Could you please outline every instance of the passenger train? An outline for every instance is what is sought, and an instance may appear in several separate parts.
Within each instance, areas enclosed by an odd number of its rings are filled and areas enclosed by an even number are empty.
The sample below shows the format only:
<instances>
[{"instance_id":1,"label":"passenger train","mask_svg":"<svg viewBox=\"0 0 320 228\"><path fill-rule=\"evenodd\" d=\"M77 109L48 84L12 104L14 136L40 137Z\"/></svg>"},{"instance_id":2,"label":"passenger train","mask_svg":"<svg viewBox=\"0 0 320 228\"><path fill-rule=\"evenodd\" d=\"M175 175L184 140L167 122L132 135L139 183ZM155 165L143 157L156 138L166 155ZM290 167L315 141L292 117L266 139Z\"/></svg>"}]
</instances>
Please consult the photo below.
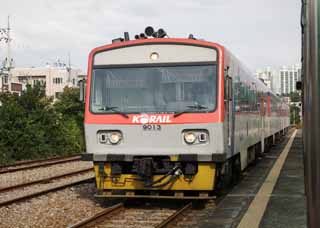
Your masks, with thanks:
<instances>
[{"instance_id":1,"label":"passenger train","mask_svg":"<svg viewBox=\"0 0 320 228\"><path fill-rule=\"evenodd\" d=\"M203 199L212 197L217 189L222 189L238 178L241 172L261 154L265 152L275 142L276 138L285 133L289 126L289 107L241 64L227 48L220 44L197 39L191 35L187 38L167 38L164 29L159 29L156 33L152 27L147 27L145 34L137 35L133 41L125 32L125 38L114 39L113 43L93 49L89 55L87 84L85 104L85 128L86 150L83 158L94 162L97 188L101 190L101 197L129 197L198 198Z\"/></svg>"}]
</instances>

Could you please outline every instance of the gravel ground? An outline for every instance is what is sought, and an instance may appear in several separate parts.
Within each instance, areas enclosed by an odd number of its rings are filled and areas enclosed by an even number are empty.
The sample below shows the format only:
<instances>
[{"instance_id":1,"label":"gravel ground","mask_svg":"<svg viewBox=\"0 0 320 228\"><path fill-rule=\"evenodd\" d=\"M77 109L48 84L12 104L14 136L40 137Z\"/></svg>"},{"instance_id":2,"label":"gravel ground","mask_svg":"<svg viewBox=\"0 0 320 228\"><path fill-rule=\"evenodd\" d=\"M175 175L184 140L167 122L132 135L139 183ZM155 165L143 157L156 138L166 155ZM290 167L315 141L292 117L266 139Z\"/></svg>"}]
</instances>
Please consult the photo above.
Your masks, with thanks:
<instances>
[{"instance_id":1,"label":"gravel ground","mask_svg":"<svg viewBox=\"0 0 320 228\"><path fill-rule=\"evenodd\" d=\"M10 164L1 164L0 167L0 171L7 170L13 170L19 168L23 168L32 166L38 164L47 164L58 161L63 160L63 161L72 160L76 158L76 157L80 157L81 159L81 156L72 156L74 157L62 158L64 157L57 158L53 160L48 159L38 160L24 160L18 161L14 163ZM23 164L26 162L30 162L32 163Z\"/></svg>"},{"instance_id":2,"label":"gravel ground","mask_svg":"<svg viewBox=\"0 0 320 228\"><path fill-rule=\"evenodd\" d=\"M61 186L65 184L82 180L92 177L94 177L94 173L92 172L88 172L88 173L76 175L71 177L64 178L56 180L52 182L33 185L26 187L17 189L12 191L8 191L0 194L0 202L6 201L12 199L30 194L31 193L39 192L50 188L55 187Z\"/></svg>"},{"instance_id":3,"label":"gravel ground","mask_svg":"<svg viewBox=\"0 0 320 228\"><path fill-rule=\"evenodd\" d=\"M113 216L109 219L106 220L102 223L93 227L98 228L152 228L156 226L156 225L160 223L174 213L176 210L165 208L149 209L145 209L129 208L131 209L126 209L115 216Z\"/></svg>"},{"instance_id":4,"label":"gravel ground","mask_svg":"<svg viewBox=\"0 0 320 228\"><path fill-rule=\"evenodd\" d=\"M48 167L43 167L27 170L19 171L11 173L0 174L0 188L1 188L14 185L32 181L41 179L54 176L63 174L87 168L93 167L92 162L76 161L72 162L70 162L62 164L52 165Z\"/></svg>"},{"instance_id":5,"label":"gravel ground","mask_svg":"<svg viewBox=\"0 0 320 228\"><path fill-rule=\"evenodd\" d=\"M69 188L38 197L34 198L31 200L7 206L8 207L0 207L0 227L3 228L60 228L66 227L78 222L83 219L91 216L97 213L103 209L100 203L93 196L95 192L95 187L93 183L86 184L82 184L78 186ZM104 207L110 206L109 204Z\"/></svg>"}]
</instances>

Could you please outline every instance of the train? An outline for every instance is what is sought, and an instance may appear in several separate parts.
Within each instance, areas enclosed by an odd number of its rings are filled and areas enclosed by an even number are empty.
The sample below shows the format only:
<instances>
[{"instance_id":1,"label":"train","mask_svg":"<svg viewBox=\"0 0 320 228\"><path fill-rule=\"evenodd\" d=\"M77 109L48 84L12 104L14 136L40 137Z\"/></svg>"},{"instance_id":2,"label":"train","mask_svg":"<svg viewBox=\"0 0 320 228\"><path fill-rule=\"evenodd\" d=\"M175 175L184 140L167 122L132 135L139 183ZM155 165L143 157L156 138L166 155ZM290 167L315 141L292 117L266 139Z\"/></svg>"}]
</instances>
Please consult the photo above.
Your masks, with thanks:
<instances>
[{"instance_id":1,"label":"train","mask_svg":"<svg viewBox=\"0 0 320 228\"><path fill-rule=\"evenodd\" d=\"M254 162L274 144L276 140L286 133L290 126L288 105L250 72L227 48L220 44L195 38L191 33L188 38L169 38L163 29L156 30L148 26L143 33L137 35L131 41L127 32L123 38L114 39L111 44L95 48L89 54L86 88L84 125L85 129L86 153L83 154L83 159L94 163L96 182L99 197L154 198L208 199L215 196L216 192L228 186L239 179L241 172Z\"/></svg>"}]
</instances>

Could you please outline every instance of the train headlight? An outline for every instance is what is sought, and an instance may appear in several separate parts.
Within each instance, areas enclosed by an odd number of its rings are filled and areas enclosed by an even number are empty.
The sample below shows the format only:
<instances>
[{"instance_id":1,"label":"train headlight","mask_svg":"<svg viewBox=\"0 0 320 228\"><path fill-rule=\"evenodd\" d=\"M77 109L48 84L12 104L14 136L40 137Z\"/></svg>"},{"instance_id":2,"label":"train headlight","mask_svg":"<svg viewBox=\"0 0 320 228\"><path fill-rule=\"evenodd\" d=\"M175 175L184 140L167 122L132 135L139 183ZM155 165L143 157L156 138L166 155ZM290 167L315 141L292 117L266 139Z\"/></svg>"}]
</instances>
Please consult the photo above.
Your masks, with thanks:
<instances>
[{"instance_id":1,"label":"train headlight","mask_svg":"<svg viewBox=\"0 0 320 228\"><path fill-rule=\"evenodd\" d=\"M122 138L122 134L119 132L111 132L109 135L109 139L111 144L115 144L119 143Z\"/></svg>"},{"instance_id":2,"label":"train headlight","mask_svg":"<svg viewBox=\"0 0 320 228\"><path fill-rule=\"evenodd\" d=\"M150 59L153 61L155 61L159 59L159 54L156 52L154 52L150 54Z\"/></svg>"},{"instance_id":3,"label":"train headlight","mask_svg":"<svg viewBox=\"0 0 320 228\"><path fill-rule=\"evenodd\" d=\"M185 132L184 135L184 139L187 144L193 144L196 140L196 134L193 132Z\"/></svg>"}]
</instances>

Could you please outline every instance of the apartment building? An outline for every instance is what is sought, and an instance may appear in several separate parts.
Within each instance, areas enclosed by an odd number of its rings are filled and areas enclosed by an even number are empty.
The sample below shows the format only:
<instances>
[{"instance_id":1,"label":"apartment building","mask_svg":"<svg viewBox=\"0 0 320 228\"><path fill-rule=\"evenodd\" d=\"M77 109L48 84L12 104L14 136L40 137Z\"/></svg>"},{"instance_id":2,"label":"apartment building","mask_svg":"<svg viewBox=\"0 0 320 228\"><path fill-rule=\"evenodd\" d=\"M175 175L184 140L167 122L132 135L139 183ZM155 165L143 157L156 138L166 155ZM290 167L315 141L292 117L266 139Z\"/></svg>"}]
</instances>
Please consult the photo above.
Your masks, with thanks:
<instances>
[{"instance_id":1,"label":"apartment building","mask_svg":"<svg viewBox=\"0 0 320 228\"><path fill-rule=\"evenodd\" d=\"M296 64L296 65L289 67L283 66L280 70L280 91L282 95L290 94L292 92L296 92L296 82L301 80L301 64Z\"/></svg>"},{"instance_id":2,"label":"apartment building","mask_svg":"<svg viewBox=\"0 0 320 228\"><path fill-rule=\"evenodd\" d=\"M57 99L62 92L66 86L71 87L78 87L78 81L82 79L85 74L79 69L74 69L63 66L49 66L44 67L35 67L19 68L15 68L11 70L11 81L15 83L20 83L25 86L25 85L29 84L33 86L37 83L39 83L45 86L46 95Z\"/></svg>"}]
</instances>

